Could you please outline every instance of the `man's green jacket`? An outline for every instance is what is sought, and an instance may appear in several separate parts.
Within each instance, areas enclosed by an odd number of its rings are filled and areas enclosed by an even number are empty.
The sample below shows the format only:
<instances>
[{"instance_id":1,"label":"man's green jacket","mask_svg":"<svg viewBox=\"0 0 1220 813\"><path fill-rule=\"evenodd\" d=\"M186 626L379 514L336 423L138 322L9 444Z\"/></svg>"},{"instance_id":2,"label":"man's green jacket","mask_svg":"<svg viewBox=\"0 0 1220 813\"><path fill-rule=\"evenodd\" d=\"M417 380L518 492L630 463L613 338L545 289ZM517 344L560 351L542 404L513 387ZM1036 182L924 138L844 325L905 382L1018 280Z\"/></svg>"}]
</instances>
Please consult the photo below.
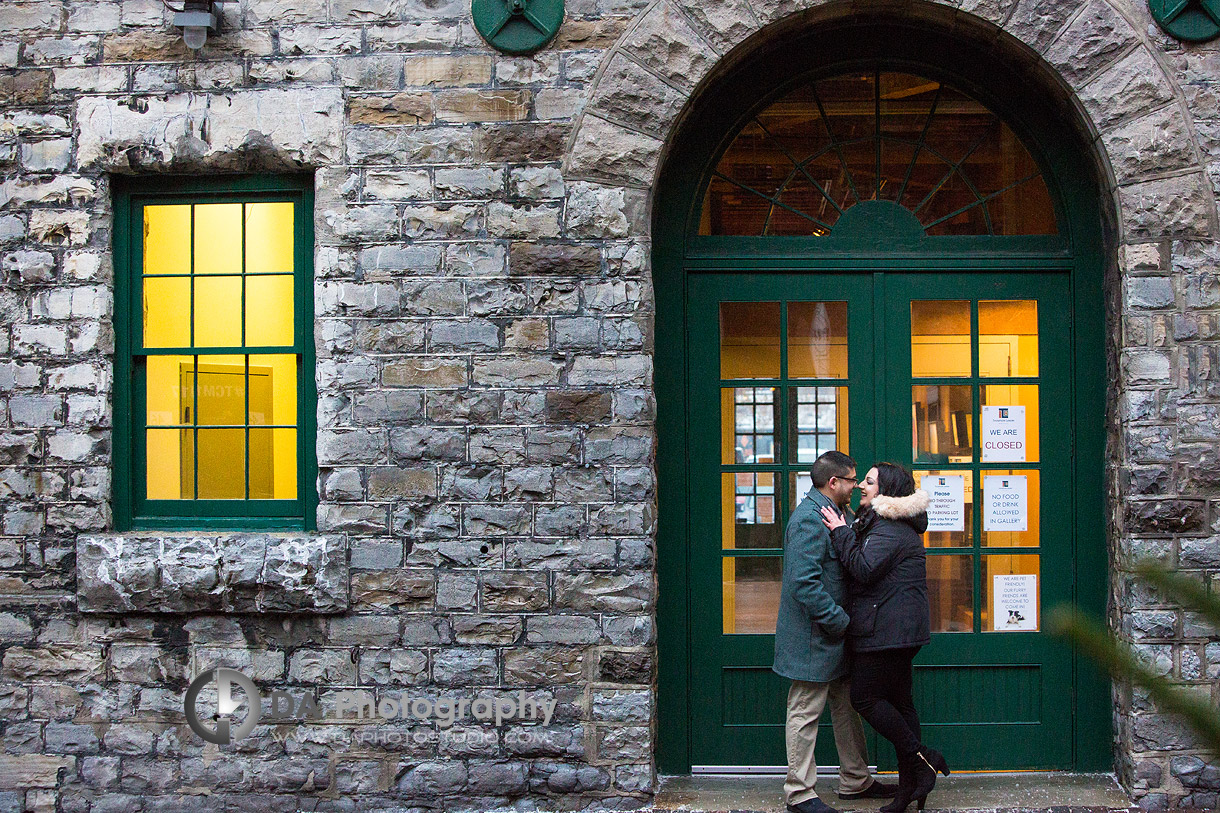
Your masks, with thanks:
<instances>
[{"instance_id":1,"label":"man's green jacket","mask_svg":"<svg viewBox=\"0 0 1220 813\"><path fill-rule=\"evenodd\" d=\"M775 642L774 672L790 679L814 682L829 682L846 674L844 635L850 619L842 606L846 601L844 576L829 535L820 515L820 508L833 503L814 487L793 512L785 532L782 583Z\"/></svg>"}]
</instances>

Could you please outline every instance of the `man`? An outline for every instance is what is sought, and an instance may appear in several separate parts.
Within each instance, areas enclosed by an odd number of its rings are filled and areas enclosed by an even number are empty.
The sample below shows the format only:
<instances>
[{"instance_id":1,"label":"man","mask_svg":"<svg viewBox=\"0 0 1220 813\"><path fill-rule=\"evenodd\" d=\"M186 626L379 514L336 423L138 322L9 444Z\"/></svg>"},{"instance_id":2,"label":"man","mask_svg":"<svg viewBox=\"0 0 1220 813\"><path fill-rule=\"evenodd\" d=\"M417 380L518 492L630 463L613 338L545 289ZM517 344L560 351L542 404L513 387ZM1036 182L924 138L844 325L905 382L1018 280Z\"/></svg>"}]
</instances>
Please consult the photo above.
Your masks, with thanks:
<instances>
[{"instance_id":1,"label":"man","mask_svg":"<svg viewBox=\"0 0 1220 813\"><path fill-rule=\"evenodd\" d=\"M792 680L787 702L786 743L788 766L785 791L788 813L836 813L816 796L814 786L818 774L814 754L819 716L829 701L839 762L839 795L840 799L887 798L894 796L898 786L877 781L869 775L864 732L859 716L851 707L843 640L850 619L841 606L845 598L844 576L819 511L825 505L843 514L857 482L855 462L842 452L830 451L818 457L811 469L813 487L792 514L785 534L781 597L777 623L773 671Z\"/></svg>"}]
</instances>

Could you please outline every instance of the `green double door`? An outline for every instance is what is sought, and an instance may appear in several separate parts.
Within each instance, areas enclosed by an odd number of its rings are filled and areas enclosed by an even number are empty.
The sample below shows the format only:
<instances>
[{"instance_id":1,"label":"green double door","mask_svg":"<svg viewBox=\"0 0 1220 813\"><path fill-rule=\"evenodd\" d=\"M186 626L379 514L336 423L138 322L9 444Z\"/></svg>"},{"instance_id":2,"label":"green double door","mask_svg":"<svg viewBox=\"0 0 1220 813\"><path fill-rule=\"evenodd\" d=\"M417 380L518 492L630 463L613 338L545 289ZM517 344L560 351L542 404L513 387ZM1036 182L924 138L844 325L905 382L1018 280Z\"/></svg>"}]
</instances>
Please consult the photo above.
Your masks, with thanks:
<instances>
[{"instance_id":1,"label":"green double door","mask_svg":"<svg viewBox=\"0 0 1220 813\"><path fill-rule=\"evenodd\" d=\"M933 498L926 540L932 640L916 660L915 693L926 742L944 751L957 769L1003 770L1068 768L1073 762L1073 660L1070 650L1044 632L1043 612L1072 598L1074 570L1071 506L1072 441L1067 413L1072 400L1070 295L1067 273L692 274L687 278L689 399L691 668L690 697L691 762L695 770L729 766L784 766L783 727L787 681L770 672L782 569L782 539L787 518L810 487L809 466L824 450L840 449L857 459L861 478L874 460L896 461L908 467ZM827 717L818 748L819 765L838 764ZM871 757L884 767L894 765L891 747L870 731Z\"/></svg>"}]
</instances>

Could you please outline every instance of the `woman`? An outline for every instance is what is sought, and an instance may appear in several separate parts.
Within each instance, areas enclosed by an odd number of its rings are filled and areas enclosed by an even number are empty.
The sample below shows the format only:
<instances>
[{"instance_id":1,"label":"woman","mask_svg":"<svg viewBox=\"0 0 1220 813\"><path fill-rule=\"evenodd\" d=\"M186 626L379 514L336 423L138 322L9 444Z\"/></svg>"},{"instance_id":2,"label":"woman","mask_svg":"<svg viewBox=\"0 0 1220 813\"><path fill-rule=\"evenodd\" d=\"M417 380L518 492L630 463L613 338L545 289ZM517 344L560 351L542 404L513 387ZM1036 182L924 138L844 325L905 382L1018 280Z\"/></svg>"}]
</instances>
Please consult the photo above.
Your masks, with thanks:
<instances>
[{"instance_id":1,"label":"woman","mask_svg":"<svg viewBox=\"0 0 1220 813\"><path fill-rule=\"evenodd\" d=\"M821 512L842 565L850 576L848 646L851 653L851 704L869 724L892 743L898 755L899 791L894 800L880 809L885 813L901 813L914 798L921 811L936 780L936 770L949 774L943 755L921 743L920 726L912 696L912 661L921 647L931 641L924 547L920 535L927 529L928 494L916 488L911 474L901 466L881 462L869 470L861 485L860 511L851 527L837 513L824 508Z\"/></svg>"}]
</instances>

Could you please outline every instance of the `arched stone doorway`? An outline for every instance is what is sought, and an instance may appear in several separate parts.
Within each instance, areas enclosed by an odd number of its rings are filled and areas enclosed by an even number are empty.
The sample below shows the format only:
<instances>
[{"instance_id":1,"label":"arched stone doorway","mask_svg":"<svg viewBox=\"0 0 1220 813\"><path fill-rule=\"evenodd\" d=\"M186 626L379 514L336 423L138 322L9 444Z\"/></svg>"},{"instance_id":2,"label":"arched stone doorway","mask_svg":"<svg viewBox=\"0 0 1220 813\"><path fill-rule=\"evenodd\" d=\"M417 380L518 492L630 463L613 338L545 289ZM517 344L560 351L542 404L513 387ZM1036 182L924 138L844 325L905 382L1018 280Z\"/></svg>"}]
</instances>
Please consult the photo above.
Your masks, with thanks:
<instances>
[{"instance_id":1,"label":"arched stone doorway","mask_svg":"<svg viewBox=\"0 0 1220 813\"><path fill-rule=\"evenodd\" d=\"M655 261L659 322L680 311L686 334L682 358L659 344L659 405L682 413L662 422L660 480L663 515L659 544L661 587L687 596L686 605L662 610L661 760L674 748L692 771L781 765L785 681L770 672L785 519L808 489L807 467L821 451L838 447L861 460L898 460L944 490L947 515L927 537L934 642L920 654L916 679L927 739L965 769L1073 769L1108 765L1108 710L1068 700L1109 694L1093 668L1043 631L1042 609L1069 602L1101 614L1105 606L1101 409L1103 396L1102 219L1088 151L1021 74L965 37L904 19L826 22L758 52L706 88L672 146L658 199ZM1018 449L994 449L999 420L1010 421ZM665 698L685 693L686 715L670 714ZM682 480L684 511L667 501ZM886 744L876 743L877 762L889 763ZM822 759L837 761L827 736ZM1005 600L1005 585L1024 595Z\"/></svg>"},{"instance_id":2,"label":"arched stone doorway","mask_svg":"<svg viewBox=\"0 0 1220 813\"><path fill-rule=\"evenodd\" d=\"M710 6L677 0L658 0L642 12L603 63L571 140L565 171L571 200L632 212L652 205L651 237L657 296L657 368L660 525L658 540L660 586L658 619L661 671L672 665L692 620L673 613L676 605L689 603L672 539L687 541L680 527L687 508L685 479L668 475L686 466L685 447L667 433L685 418L675 407L685 388L684 363L666 352L686 345L687 330L682 301L667 293L666 274L683 266L682 243L663 239L667 225L681 231L697 201L686 192L681 202L670 199L675 158L682 160L684 144L731 137L734 128L701 132L695 117L710 89L772 47L790 46L802 33L852 17L858 24L895 23L943 32L952 46L979 54L977 75L998 64L1022 79L1013 85L1039 99L1068 132L1065 142L1074 146L1081 188L1100 191L1092 227L1096 243L1094 294L1107 315L1093 324L1087 368L1109 379L1097 392L1096 422L1104 401L1109 442L1104 492L1091 495L1097 505L1109 500L1103 527L1111 555L1077 576L1077 588L1102 596L1107 579L1115 583L1114 626L1141 603L1122 575L1132 548L1120 537L1161 534L1177 503L1127 470L1162 459L1142 439L1156 434L1157 413L1147 411L1155 388L1168 386L1179 350L1138 333L1119 338L1119 313L1140 314L1154 305L1137 292L1149 287L1133 277L1170 274L1181 256L1185 285L1214 237L1215 208L1189 107L1191 59L1174 64L1150 35L1141 9L1103 0L1083 6L1032 0L995 4L905 4L901 8L785 0L743 0ZM1175 793L1159 771L1135 773L1134 765L1169 764L1147 750L1167 747L1138 733L1143 723L1161 726L1155 709L1133 707L1129 690L1083 692L1077 687L1077 712L1100 722L1094 756L1077 758L1077 767L1111 767L1107 720L1118 719L1118 775L1139 795L1158 786ZM657 764L662 772L684 772L693 763L671 745L692 735L672 725L689 713L688 699L663 678L659 687L660 744ZM1156 305L1189 316L1202 301L1189 294L1183 302ZM931 51L911 57L924 66L945 56ZM1183 362L1195 367L1195 355L1183 355ZM1138 500L1120 509L1129 494ZM665 156L665 175L656 182Z\"/></svg>"}]
</instances>

